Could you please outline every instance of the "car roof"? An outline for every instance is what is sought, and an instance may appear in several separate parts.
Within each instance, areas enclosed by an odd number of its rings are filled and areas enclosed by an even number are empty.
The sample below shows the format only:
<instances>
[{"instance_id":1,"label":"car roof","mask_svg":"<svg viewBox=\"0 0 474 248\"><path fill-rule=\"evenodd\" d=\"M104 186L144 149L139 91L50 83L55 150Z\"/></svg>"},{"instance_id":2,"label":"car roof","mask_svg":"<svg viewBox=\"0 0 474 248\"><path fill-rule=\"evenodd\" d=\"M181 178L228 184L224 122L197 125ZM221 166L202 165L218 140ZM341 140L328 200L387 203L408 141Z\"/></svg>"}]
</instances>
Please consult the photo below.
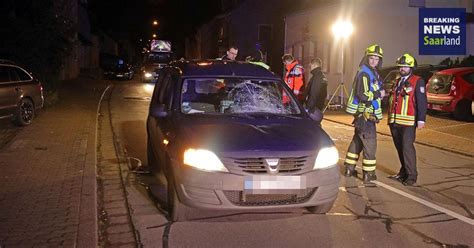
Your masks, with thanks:
<instances>
[{"instance_id":1,"label":"car roof","mask_svg":"<svg viewBox=\"0 0 474 248\"><path fill-rule=\"evenodd\" d=\"M179 69L183 77L197 77L195 76L204 77L214 77L218 76L221 77L247 77L258 78L277 79L281 79L272 72L258 65L251 64L246 62L219 60L218 59L212 60L206 59L208 60L184 60L174 61L169 64L170 67L174 67Z\"/></svg>"},{"instance_id":2,"label":"car roof","mask_svg":"<svg viewBox=\"0 0 474 248\"><path fill-rule=\"evenodd\" d=\"M458 67L456 68L452 68L443 70L438 72L438 73L447 74L455 74L462 73L468 71L474 71L474 67Z\"/></svg>"},{"instance_id":3,"label":"car roof","mask_svg":"<svg viewBox=\"0 0 474 248\"><path fill-rule=\"evenodd\" d=\"M4 59L0 59L0 64L15 65L17 64L13 61Z\"/></svg>"}]
</instances>

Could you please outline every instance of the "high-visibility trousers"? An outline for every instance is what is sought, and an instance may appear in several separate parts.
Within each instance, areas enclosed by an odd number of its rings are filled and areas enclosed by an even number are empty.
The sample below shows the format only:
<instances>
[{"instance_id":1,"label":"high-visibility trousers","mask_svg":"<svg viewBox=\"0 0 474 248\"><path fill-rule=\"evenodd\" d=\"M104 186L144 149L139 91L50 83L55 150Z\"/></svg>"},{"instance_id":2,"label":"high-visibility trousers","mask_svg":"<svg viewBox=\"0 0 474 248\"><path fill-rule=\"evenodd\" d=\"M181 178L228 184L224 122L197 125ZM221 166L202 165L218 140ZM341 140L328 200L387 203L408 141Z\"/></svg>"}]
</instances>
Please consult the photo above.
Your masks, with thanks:
<instances>
[{"instance_id":1,"label":"high-visibility trousers","mask_svg":"<svg viewBox=\"0 0 474 248\"><path fill-rule=\"evenodd\" d=\"M376 167L376 150L377 146L376 133L376 127L374 122L367 126L362 130L356 128L351 142L348 149L344 163L346 166L350 166L355 167L360 156L360 153L363 152L362 167L363 171L375 171Z\"/></svg>"}]
</instances>

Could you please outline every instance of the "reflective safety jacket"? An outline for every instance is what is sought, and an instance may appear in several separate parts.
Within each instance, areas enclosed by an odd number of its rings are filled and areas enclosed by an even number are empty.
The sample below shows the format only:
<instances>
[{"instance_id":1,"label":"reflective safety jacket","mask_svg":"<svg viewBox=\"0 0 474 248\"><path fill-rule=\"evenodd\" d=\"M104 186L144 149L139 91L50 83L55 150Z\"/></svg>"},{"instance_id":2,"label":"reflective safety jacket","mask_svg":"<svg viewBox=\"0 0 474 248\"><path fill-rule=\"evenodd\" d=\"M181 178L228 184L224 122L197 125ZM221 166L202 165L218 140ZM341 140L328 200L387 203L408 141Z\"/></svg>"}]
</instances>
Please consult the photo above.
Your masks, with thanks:
<instances>
[{"instance_id":1,"label":"reflective safety jacket","mask_svg":"<svg viewBox=\"0 0 474 248\"><path fill-rule=\"evenodd\" d=\"M355 115L366 112L370 114L374 114L378 121L383 118L381 106L381 99L380 90L382 86L382 82L372 69L370 69L367 65L363 64L360 68L355 78L349 99L346 108L346 112L350 114Z\"/></svg>"},{"instance_id":2,"label":"reflective safety jacket","mask_svg":"<svg viewBox=\"0 0 474 248\"><path fill-rule=\"evenodd\" d=\"M302 89L304 82L304 71L303 66L299 64L298 60L294 60L291 64L286 65L286 76L285 74L284 80L289 87L298 98L303 92L302 93Z\"/></svg>"},{"instance_id":3,"label":"reflective safety jacket","mask_svg":"<svg viewBox=\"0 0 474 248\"><path fill-rule=\"evenodd\" d=\"M407 80L400 85L401 77L393 86L389 101L388 124L397 124L407 126L415 126L416 121L425 121L427 102L426 103L425 83L421 77L415 75L411 75L406 79Z\"/></svg>"}]
</instances>

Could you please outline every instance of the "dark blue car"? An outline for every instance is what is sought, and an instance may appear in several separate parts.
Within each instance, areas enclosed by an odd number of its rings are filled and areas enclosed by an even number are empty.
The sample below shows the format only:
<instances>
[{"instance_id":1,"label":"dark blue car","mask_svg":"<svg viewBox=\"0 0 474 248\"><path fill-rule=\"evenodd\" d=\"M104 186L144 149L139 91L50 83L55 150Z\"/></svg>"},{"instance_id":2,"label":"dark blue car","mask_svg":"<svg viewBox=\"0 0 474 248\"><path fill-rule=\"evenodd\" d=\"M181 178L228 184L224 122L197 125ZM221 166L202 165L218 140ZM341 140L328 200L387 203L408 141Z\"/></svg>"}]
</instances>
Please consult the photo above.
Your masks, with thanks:
<instances>
[{"instance_id":1,"label":"dark blue car","mask_svg":"<svg viewBox=\"0 0 474 248\"><path fill-rule=\"evenodd\" d=\"M186 220L187 213L195 208L237 210L250 210L274 208L303 207L314 213L324 213L330 210L337 196L339 180L338 161L338 152L329 136L322 130L321 126L306 113L290 90L282 80L271 72L259 66L240 62L232 62L219 60L176 61L163 68L152 96L147 122L148 144L148 162L154 172L164 174L168 190L168 201L173 221Z\"/></svg>"}]
</instances>

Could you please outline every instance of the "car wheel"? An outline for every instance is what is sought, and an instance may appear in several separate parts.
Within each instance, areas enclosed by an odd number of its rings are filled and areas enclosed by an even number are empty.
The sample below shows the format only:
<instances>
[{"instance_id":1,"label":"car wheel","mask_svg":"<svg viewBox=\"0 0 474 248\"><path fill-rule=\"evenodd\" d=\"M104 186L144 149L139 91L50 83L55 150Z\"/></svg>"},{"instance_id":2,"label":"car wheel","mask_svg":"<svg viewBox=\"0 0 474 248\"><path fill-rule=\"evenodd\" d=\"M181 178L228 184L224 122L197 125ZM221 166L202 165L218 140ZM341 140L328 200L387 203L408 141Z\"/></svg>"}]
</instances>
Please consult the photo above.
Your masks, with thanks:
<instances>
[{"instance_id":1,"label":"car wheel","mask_svg":"<svg viewBox=\"0 0 474 248\"><path fill-rule=\"evenodd\" d=\"M334 203L334 201L330 201L332 202L325 203L321 205L317 206L307 207L306 208L310 213L317 214L324 214L328 212L332 207Z\"/></svg>"},{"instance_id":2,"label":"car wheel","mask_svg":"<svg viewBox=\"0 0 474 248\"><path fill-rule=\"evenodd\" d=\"M14 123L19 126L25 126L30 125L35 115L35 108L33 103L30 99L26 98L23 98L18 105L14 119Z\"/></svg>"},{"instance_id":3,"label":"car wheel","mask_svg":"<svg viewBox=\"0 0 474 248\"><path fill-rule=\"evenodd\" d=\"M471 110L471 102L467 100L462 100L458 102L453 113L454 118L457 120L466 120L470 119L471 115L472 115Z\"/></svg>"},{"instance_id":4,"label":"car wheel","mask_svg":"<svg viewBox=\"0 0 474 248\"><path fill-rule=\"evenodd\" d=\"M174 184L173 180L169 179L171 180L168 180L168 206L169 216L173 222L185 221L186 219L186 206L182 204L179 200Z\"/></svg>"}]
</instances>

